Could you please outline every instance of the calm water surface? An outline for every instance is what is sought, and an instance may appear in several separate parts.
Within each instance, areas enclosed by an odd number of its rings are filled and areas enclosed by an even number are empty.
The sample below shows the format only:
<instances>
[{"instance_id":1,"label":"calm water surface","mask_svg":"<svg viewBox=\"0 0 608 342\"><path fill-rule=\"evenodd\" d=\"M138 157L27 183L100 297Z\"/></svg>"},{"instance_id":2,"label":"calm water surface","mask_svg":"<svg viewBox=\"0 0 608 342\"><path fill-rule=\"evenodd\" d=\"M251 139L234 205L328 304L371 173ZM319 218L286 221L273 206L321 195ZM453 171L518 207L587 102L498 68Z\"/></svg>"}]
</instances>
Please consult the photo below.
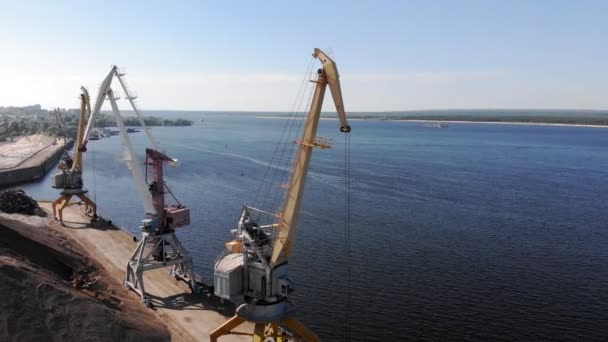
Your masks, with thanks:
<instances>
[{"instance_id":1,"label":"calm water surface","mask_svg":"<svg viewBox=\"0 0 608 342\"><path fill-rule=\"evenodd\" d=\"M343 161L344 146L336 121L323 120L320 125L320 135L335 139L334 149L315 151L302 207L298 233L290 264L297 285L294 297L300 318L326 341L344 341L347 321L354 340L469 341L604 341L608 339L608 129L586 128L468 124L453 124L447 129L430 128L421 123L352 121L352 194L351 257L345 255ZM206 115L205 122L184 128L153 128L154 134L168 152L183 162L181 168L167 170L169 185L181 201L192 208L192 224L178 233L195 258L195 270L211 282L214 262L235 223L242 204L253 200L285 121L233 115ZM127 168L116 158L121 148L118 136L91 142L86 161L86 182L102 213L135 234L143 212ZM42 182L21 186L40 199L53 199L56 195L48 176ZM140 133L130 135L142 158L146 138ZM351 264L351 283L346 282L347 265Z\"/></svg>"}]
</instances>

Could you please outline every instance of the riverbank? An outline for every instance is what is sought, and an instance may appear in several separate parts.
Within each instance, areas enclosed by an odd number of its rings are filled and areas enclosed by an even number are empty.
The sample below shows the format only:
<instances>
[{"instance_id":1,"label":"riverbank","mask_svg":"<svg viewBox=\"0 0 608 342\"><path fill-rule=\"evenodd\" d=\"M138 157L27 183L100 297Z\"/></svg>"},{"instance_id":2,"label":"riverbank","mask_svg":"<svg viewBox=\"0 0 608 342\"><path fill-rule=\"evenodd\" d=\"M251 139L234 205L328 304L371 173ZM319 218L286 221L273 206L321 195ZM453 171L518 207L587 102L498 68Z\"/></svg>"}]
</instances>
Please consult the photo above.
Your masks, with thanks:
<instances>
[{"instance_id":1,"label":"riverbank","mask_svg":"<svg viewBox=\"0 0 608 342\"><path fill-rule=\"evenodd\" d=\"M58 139L44 135L37 134L20 138L14 141L0 144L0 187L12 185L37 179L45 175L48 170L52 168L63 153L63 151L72 147L74 141L63 139Z\"/></svg>"},{"instance_id":2,"label":"riverbank","mask_svg":"<svg viewBox=\"0 0 608 342\"><path fill-rule=\"evenodd\" d=\"M145 291L150 297L156 315L169 329L173 341L206 341L213 330L222 324L234 314L234 305L228 302L224 302L210 293L205 285L199 282L203 289L202 294L193 294L187 284L182 281L178 281L168 273L168 268L160 268L145 272ZM138 243L131 234L108 221L104 220L99 224L91 226L90 219L80 205L70 205L63 210L64 225L60 225L52 216L51 203L46 201L38 201L39 205L49 216L49 222L59 230L67 235L94 256L95 260L107 271L109 276L120 282L125 278L126 264ZM226 342L250 341L251 337L236 335L231 335L221 338ZM132 304L140 308L146 308L133 291L128 291L130 297L137 301ZM252 331L253 327L249 324L245 324L243 330Z\"/></svg>"},{"instance_id":3,"label":"riverbank","mask_svg":"<svg viewBox=\"0 0 608 342\"><path fill-rule=\"evenodd\" d=\"M511 125L519 125L542 126L554 126L577 127L608 128L608 125L577 124L555 123L526 122L508 121L478 121L456 120L435 120L413 119L397 119L395 120L385 120L388 121L413 122L434 123L442 123L469 124L488 124Z\"/></svg>"},{"instance_id":4,"label":"riverbank","mask_svg":"<svg viewBox=\"0 0 608 342\"><path fill-rule=\"evenodd\" d=\"M307 118L305 117L296 117L296 118L284 116L255 116L256 119L292 119L303 120ZM372 119L354 118L348 118L348 121L355 121L370 120ZM323 117L319 119L322 120L338 120L337 116L336 118Z\"/></svg>"},{"instance_id":5,"label":"riverbank","mask_svg":"<svg viewBox=\"0 0 608 342\"><path fill-rule=\"evenodd\" d=\"M73 204L64 209L64 224L59 223L52 216L51 202L39 201L42 216L0 213L0 276L7 280L0 285L0 289L11 296L0 305L0 336L5 336L9 340L38 340L45 336L50 336L52 340L88 340L94 335L97 341L205 341L209 339L209 334L235 313L233 304L221 300L210 293L205 285L199 282L203 289L202 294L193 294L187 284L170 276L165 268L145 272L146 292L150 297L153 310L147 309L136 294L121 285L125 275L125 265L137 243L131 234L103 219L94 226L80 204ZM249 336L232 335L223 337L222 342L251 341ZM248 331L254 330L252 324L245 324L242 329Z\"/></svg>"},{"instance_id":6,"label":"riverbank","mask_svg":"<svg viewBox=\"0 0 608 342\"><path fill-rule=\"evenodd\" d=\"M113 277L95 260L95 256L67 234L56 222L48 217L0 213L0 278L0 291L5 295L0 305L0 341L37 341L41 340L64 341L81 341L85 340L106 341L170 341L172 336L165 324L151 311L142 306L138 299L122 286L121 282Z\"/></svg>"}]
</instances>

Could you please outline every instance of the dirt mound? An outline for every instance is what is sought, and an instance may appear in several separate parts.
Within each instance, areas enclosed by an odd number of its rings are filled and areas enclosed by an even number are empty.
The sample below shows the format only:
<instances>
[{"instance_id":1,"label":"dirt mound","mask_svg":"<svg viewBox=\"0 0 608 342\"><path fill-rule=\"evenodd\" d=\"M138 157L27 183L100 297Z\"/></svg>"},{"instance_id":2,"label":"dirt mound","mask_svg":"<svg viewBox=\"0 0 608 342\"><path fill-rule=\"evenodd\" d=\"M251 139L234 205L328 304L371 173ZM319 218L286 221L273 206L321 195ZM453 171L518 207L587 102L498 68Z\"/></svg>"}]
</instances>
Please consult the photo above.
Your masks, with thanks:
<instances>
[{"instance_id":1,"label":"dirt mound","mask_svg":"<svg viewBox=\"0 0 608 342\"><path fill-rule=\"evenodd\" d=\"M152 312L147 309L117 281L112 278L100 267L73 241L58 232L43 226L36 227L14 219L18 214L0 217L0 290L4 297L0 304L0 341L36 341L40 340L59 341L170 341L170 334L165 325Z\"/></svg>"},{"instance_id":2,"label":"dirt mound","mask_svg":"<svg viewBox=\"0 0 608 342\"><path fill-rule=\"evenodd\" d=\"M18 213L30 215L34 215L36 211L39 207L37 202L26 194L23 190L8 190L0 192L0 212L11 213Z\"/></svg>"}]
</instances>

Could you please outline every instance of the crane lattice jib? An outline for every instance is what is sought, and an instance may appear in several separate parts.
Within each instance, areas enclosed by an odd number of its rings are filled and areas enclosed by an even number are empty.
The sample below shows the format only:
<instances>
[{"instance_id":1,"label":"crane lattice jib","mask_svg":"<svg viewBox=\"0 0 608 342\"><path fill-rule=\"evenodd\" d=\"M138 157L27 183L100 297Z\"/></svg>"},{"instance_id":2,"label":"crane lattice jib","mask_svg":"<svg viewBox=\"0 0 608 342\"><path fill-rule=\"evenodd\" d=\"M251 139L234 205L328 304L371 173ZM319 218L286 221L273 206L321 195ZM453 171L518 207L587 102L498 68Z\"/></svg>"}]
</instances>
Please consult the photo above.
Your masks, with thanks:
<instances>
[{"instance_id":1,"label":"crane lattice jib","mask_svg":"<svg viewBox=\"0 0 608 342\"><path fill-rule=\"evenodd\" d=\"M329 86L340 123L340 132L349 133L351 129L346 118L338 72L335 62L319 49L314 49L313 56L321 61L323 68L319 69L312 101L302 136L290 177L286 199L283 211L280 216L278 237L275 242L270 263L273 267L286 261L294 238L305 183L313 148L318 145L316 141L316 134L326 89Z\"/></svg>"},{"instance_id":2,"label":"crane lattice jib","mask_svg":"<svg viewBox=\"0 0 608 342\"><path fill-rule=\"evenodd\" d=\"M81 105L79 117L78 129L75 148L74 153L74 157L73 164L71 168L72 173L77 170L81 172L83 171L82 158L84 138L85 132L85 124L86 120L87 108L90 109L89 98L86 88L80 87L82 92L80 96L81 100Z\"/></svg>"}]
</instances>

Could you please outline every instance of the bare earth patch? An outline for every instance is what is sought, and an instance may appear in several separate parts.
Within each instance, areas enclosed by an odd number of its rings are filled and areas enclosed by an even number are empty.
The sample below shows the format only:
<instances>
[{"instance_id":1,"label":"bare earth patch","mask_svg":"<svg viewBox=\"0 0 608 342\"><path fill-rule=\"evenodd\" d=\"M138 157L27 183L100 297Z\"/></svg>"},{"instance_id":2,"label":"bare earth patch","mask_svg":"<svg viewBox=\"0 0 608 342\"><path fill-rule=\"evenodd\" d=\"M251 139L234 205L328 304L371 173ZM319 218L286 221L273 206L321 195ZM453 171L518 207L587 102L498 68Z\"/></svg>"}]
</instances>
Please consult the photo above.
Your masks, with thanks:
<instances>
[{"instance_id":1,"label":"bare earth patch","mask_svg":"<svg viewBox=\"0 0 608 342\"><path fill-rule=\"evenodd\" d=\"M4 294L0 305L0 341L168 341L172 338L165 325L153 312L148 310L114 278L109 275L79 244L50 226L48 218L13 214L0 214L0 293Z\"/></svg>"}]
</instances>

